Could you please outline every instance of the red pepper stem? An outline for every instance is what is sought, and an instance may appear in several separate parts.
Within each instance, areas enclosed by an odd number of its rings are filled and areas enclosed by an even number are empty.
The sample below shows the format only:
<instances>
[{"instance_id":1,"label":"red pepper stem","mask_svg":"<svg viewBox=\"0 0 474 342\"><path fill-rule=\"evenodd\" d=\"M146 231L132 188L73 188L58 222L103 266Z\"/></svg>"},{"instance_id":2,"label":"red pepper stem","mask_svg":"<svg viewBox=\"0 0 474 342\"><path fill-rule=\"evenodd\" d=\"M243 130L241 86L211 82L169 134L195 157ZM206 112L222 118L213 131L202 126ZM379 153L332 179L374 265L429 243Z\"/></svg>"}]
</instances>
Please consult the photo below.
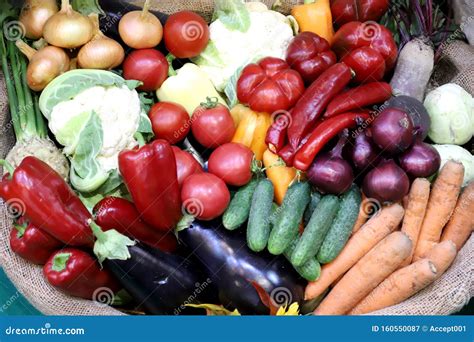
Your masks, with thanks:
<instances>
[{"instance_id":1,"label":"red pepper stem","mask_svg":"<svg viewBox=\"0 0 474 342\"><path fill-rule=\"evenodd\" d=\"M169 77L178 75L177 74L177 73L173 67L173 62L176 58L173 54L169 53L166 57L166 61L167 60L169 65L168 74Z\"/></svg>"},{"instance_id":2,"label":"red pepper stem","mask_svg":"<svg viewBox=\"0 0 474 342\"><path fill-rule=\"evenodd\" d=\"M9 175L9 179L11 179L13 175L14 171L14 169L12 165L7 161L4 159L0 159L0 166L4 167Z\"/></svg>"},{"instance_id":3,"label":"red pepper stem","mask_svg":"<svg viewBox=\"0 0 474 342\"><path fill-rule=\"evenodd\" d=\"M216 107L218 105L219 101L217 97L206 97L206 102L202 102L200 105L205 108L207 109L211 109Z\"/></svg>"},{"instance_id":4,"label":"red pepper stem","mask_svg":"<svg viewBox=\"0 0 474 342\"><path fill-rule=\"evenodd\" d=\"M24 224L14 224L14 227L17 231L17 236L18 238L22 238L24 234L27 227L27 223L22 223Z\"/></svg>"},{"instance_id":5,"label":"red pepper stem","mask_svg":"<svg viewBox=\"0 0 474 342\"><path fill-rule=\"evenodd\" d=\"M53 271L60 272L64 271L67 265L67 263L72 254L70 253L59 253L55 255L55 256L52 263L52 269Z\"/></svg>"}]
</instances>

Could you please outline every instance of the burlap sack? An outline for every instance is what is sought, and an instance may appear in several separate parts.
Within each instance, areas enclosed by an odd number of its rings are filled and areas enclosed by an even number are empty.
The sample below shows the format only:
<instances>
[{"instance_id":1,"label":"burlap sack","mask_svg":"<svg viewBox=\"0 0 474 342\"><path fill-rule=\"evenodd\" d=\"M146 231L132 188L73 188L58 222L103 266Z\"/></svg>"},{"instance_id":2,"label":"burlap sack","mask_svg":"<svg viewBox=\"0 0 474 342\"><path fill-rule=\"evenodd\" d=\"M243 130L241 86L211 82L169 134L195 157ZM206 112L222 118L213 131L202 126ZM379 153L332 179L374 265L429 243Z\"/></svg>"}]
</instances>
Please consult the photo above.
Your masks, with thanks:
<instances>
[{"instance_id":1,"label":"burlap sack","mask_svg":"<svg viewBox=\"0 0 474 342\"><path fill-rule=\"evenodd\" d=\"M17 288L37 309L45 314L56 315L119 315L123 313L102 304L67 296L54 289L44 280L41 267L32 265L14 254L9 247L9 236L12 220L7 209L2 202L0 206L0 264ZM455 312L464 306L474 294L474 283L473 279L474 271L474 235L469 240L458 255L454 263L446 273L433 284L401 304L375 312L376 315L443 315ZM0 157L3 158L15 142L8 112L7 99L3 79L0 72ZM183 1L161 0L155 2L154 8L169 13L184 9L192 9L209 18L212 12L212 0L191 0ZM286 14L296 1L283 1L282 9ZM272 1L265 1L270 6ZM144 1L133 1L140 4Z\"/></svg>"}]
</instances>

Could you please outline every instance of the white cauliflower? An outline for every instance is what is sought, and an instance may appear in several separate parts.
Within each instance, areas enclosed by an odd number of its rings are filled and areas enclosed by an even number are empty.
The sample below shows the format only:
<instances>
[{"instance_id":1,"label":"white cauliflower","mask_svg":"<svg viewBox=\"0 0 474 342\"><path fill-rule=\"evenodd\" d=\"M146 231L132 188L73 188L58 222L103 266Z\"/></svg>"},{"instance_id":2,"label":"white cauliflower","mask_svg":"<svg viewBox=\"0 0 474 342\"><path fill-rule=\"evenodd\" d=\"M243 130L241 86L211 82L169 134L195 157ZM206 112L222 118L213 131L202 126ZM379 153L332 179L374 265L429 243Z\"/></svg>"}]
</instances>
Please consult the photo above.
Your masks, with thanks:
<instances>
[{"instance_id":1,"label":"white cauliflower","mask_svg":"<svg viewBox=\"0 0 474 342\"><path fill-rule=\"evenodd\" d=\"M198 65L207 73L217 90L223 91L232 75L240 68L244 65L256 59L270 56L271 57L284 58L288 46L294 34L291 20L280 13L268 9L266 5L262 3L252 2L246 3L243 9L249 12L250 24L247 30L243 32L241 30L231 29L222 21L219 18L210 24L210 43L202 54L193 60Z\"/></svg>"}]
</instances>

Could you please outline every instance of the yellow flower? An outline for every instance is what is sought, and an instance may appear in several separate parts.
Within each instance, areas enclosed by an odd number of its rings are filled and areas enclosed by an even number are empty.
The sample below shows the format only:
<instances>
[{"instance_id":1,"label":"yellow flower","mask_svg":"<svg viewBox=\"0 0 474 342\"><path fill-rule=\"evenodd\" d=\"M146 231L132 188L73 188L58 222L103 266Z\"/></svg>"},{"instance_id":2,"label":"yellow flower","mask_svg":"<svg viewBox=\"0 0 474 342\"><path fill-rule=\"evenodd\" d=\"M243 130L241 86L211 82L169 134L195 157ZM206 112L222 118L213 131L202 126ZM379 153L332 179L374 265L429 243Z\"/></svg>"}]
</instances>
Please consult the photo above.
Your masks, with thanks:
<instances>
[{"instance_id":1,"label":"yellow flower","mask_svg":"<svg viewBox=\"0 0 474 342\"><path fill-rule=\"evenodd\" d=\"M292 304L287 308L287 306L281 306L278 310L276 314L278 316L285 316L283 315L291 316L295 316L299 315L299 304L296 302Z\"/></svg>"}]
</instances>

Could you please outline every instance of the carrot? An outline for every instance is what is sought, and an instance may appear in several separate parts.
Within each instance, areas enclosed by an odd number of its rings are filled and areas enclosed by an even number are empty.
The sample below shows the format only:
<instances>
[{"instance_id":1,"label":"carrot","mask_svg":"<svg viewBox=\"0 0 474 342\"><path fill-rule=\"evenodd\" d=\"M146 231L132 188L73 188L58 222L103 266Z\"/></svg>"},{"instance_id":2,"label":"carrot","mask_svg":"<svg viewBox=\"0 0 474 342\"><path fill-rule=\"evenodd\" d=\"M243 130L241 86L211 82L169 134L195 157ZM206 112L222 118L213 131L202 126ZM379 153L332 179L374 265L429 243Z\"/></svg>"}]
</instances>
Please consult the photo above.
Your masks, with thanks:
<instances>
[{"instance_id":1,"label":"carrot","mask_svg":"<svg viewBox=\"0 0 474 342\"><path fill-rule=\"evenodd\" d=\"M447 240L437 244L427 253L426 258L430 260L435 266L438 272L437 278L439 278L450 266L456 257L457 253L456 245L451 241Z\"/></svg>"},{"instance_id":2,"label":"carrot","mask_svg":"<svg viewBox=\"0 0 474 342\"><path fill-rule=\"evenodd\" d=\"M356 233L367 221L371 213L371 210L376 209L370 202L367 198L363 192L362 195L362 199L357 219L352 230L352 234Z\"/></svg>"},{"instance_id":3,"label":"carrot","mask_svg":"<svg viewBox=\"0 0 474 342\"><path fill-rule=\"evenodd\" d=\"M425 257L426 253L440 240L443 228L450 218L455 208L463 180L464 174L464 168L462 164L449 159L440 171L433 185L428 203L424 220L421 229L418 241L415 249L414 258L415 261Z\"/></svg>"},{"instance_id":4,"label":"carrot","mask_svg":"<svg viewBox=\"0 0 474 342\"><path fill-rule=\"evenodd\" d=\"M349 240L344 248L338 256L331 262L322 266L320 278L316 281L308 283L305 293L305 299L311 299L316 297L323 293L329 286L354 265L378 243L397 228L403 217L404 211L400 205L396 204L391 205L383 208L358 230Z\"/></svg>"},{"instance_id":5,"label":"carrot","mask_svg":"<svg viewBox=\"0 0 474 342\"><path fill-rule=\"evenodd\" d=\"M379 243L368 253L355 264L332 290L315 310L313 314L320 315L340 315L345 314L351 310L364 298L385 279L396 270L403 261L410 253L412 246L412 242L406 234L397 231L389 235Z\"/></svg>"},{"instance_id":6,"label":"carrot","mask_svg":"<svg viewBox=\"0 0 474 342\"><path fill-rule=\"evenodd\" d=\"M421 259L419 261L395 271L374 289L348 313L351 315L358 315L365 314L400 303L421 290L433 282L436 278L437 274L437 270L434 264L429 259Z\"/></svg>"},{"instance_id":7,"label":"carrot","mask_svg":"<svg viewBox=\"0 0 474 342\"><path fill-rule=\"evenodd\" d=\"M453 214L450 220L443 230L441 241L446 241L450 240L454 242L458 250L459 251L472 233L474 229L474 218L473 214L474 210L474 182L471 182L464 190L460 196Z\"/></svg>"},{"instance_id":8,"label":"carrot","mask_svg":"<svg viewBox=\"0 0 474 342\"><path fill-rule=\"evenodd\" d=\"M406 233L413 243L412 250L409 256L402 264L403 267L410 264L412 260L415 248L416 247L420 231L425 215L430 193L430 183L427 179L421 178L417 178L413 182L408 196L405 214L401 230L402 232Z\"/></svg>"},{"instance_id":9,"label":"carrot","mask_svg":"<svg viewBox=\"0 0 474 342\"><path fill-rule=\"evenodd\" d=\"M402 201L402 205L404 209L407 209L409 202L409 195L407 195L403 197Z\"/></svg>"},{"instance_id":10,"label":"carrot","mask_svg":"<svg viewBox=\"0 0 474 342\"><path fill-rule=\"evenodd\" d=\"M272 183L274 187L275 196L275 200L278 205L281 205L284 197L289 186L296 176L296 169L289 167L285 166L278 156L267 149L263 154L263 162L265 167L265 171L268 178Z\"/></svg>"}]
</instances>

